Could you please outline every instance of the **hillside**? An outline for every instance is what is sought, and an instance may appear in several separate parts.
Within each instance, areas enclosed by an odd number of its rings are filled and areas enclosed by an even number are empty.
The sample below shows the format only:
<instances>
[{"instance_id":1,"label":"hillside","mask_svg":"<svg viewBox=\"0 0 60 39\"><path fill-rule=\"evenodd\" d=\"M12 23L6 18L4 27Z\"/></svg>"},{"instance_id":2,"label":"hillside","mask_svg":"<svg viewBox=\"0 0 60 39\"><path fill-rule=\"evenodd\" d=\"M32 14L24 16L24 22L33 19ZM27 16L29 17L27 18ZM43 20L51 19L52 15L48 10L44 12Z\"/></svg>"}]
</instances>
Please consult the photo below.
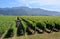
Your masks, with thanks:
<instances>
[{"instance_id":1,"label":"hillside","mask_svg":"<svg viewBox=\"0 0 60 39\"><path fill-rule=\"evenodd\" d=\"M24 15L28 15L26 16L31 15L37 16L35 15L39 16L40 15L44 15L45 16L47 15L51 16L49 15L54 16L59 16L60 14L60 12L52 11L50 11L38 8L34 8L24 7L15 7L11 8L0 8L0 15L14 15L18 16L19 14L19 16Z\"/></svg>"}]
</instances>

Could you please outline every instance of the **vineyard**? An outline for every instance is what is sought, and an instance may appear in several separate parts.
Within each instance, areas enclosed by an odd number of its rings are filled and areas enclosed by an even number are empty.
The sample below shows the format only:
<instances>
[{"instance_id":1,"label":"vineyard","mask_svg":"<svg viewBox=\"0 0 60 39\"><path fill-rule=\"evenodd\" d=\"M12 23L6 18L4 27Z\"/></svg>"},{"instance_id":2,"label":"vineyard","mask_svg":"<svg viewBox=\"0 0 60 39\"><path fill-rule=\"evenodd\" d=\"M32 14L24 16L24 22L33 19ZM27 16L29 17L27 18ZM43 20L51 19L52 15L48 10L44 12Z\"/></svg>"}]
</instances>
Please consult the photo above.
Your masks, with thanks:
<instances>
[{"instance_id":1,"label":"vineyard","mask_svg":"<svg viewBox=\"0 0 60 39\"><path fill-rule=\"evenodd\" d=\"M28 35L33 35L37 33L38 34L50 33L55 32L60 32L60 17L58 16L19 16L19 18L21 21L21 25L18 30L16 27L16 17L18 16L0 16L0 39L13 37L16 36L21 36L25 35L23 36Z\"/></svg>"}]
</instances>

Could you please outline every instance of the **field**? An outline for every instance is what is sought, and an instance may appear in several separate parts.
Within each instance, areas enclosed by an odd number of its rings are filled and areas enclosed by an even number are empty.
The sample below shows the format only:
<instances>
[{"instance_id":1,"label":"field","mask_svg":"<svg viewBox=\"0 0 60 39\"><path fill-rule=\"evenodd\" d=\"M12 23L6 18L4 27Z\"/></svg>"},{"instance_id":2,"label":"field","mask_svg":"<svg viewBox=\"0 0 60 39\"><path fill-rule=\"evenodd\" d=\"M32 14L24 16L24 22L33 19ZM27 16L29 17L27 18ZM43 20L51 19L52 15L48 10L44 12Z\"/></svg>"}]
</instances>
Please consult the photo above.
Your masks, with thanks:
<instances>
[{"instance_id":1,"label":"field","mask_svg":"<svg viewBox=\"0 0 60 39\"><path fill-rule=\"evenodd\" d=\"M18 16L20 18L21 22L21 28L20 26L18 30L16 27L16 20L17 16L4 16L0 16L0 39L60 39L60 16Z\"/></svg>"}]
</instances>

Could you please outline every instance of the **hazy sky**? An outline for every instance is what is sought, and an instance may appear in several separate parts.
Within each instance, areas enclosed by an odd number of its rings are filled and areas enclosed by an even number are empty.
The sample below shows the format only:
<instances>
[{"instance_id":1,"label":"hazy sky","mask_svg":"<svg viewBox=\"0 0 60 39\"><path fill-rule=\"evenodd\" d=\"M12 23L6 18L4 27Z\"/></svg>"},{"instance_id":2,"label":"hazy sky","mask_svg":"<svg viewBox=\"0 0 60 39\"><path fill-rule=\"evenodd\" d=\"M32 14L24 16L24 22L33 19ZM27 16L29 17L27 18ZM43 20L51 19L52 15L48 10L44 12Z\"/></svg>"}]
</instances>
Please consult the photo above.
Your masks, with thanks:
<instances>
[{"instance_id":1,"label":"hazy sky","mask_svg":"<svg viewBox=\"0 0 60 39\"><path fill-rule=\"evenodd\" d=\"M40 8L48 10L59 11L60 13L60 0L0 0L0 8L10 7L14 7L25 6L32 8Z\"/></svg>"}]
</instances>

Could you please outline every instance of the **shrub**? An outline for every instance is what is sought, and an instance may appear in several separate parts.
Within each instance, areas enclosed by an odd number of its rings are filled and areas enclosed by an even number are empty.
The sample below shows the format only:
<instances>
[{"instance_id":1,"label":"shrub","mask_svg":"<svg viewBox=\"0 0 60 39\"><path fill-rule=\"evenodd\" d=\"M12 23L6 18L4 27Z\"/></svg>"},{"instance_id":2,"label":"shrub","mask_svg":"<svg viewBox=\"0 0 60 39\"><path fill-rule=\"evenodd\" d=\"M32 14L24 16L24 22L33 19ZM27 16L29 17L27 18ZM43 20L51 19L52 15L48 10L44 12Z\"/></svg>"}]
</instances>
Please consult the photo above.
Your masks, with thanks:
<instances>
[{"instance_id":1,"label":"shrub","mask_svg":"<svg viewBox=\"0 0 60 39\"><path fill-rule=\"evenodd\" d=\"M58 20L56 21L55 22L55 28L60 30L60 21Z\"/></svg>"},{"instance_id":2,"label":"shrub","mask_svg":"<svg viewBox=\"0 0 60 39\"><path fill-rule=\"evenodd\" d=\"M45 30L46 26L44 22L40 21L36 23L36 26L43 30Z\"/></svg>"},{"instance_id":3,"label":"shrub","mask_svg":"<svg viewBox=\"0 0 60 39\"><path fill-rule=\"evenodd\" d=\"M49 21L49 19L46 23L46 28L50 29L51 31L55 26L55 25L53 21Z\"/></svg>"}]
</instances>

